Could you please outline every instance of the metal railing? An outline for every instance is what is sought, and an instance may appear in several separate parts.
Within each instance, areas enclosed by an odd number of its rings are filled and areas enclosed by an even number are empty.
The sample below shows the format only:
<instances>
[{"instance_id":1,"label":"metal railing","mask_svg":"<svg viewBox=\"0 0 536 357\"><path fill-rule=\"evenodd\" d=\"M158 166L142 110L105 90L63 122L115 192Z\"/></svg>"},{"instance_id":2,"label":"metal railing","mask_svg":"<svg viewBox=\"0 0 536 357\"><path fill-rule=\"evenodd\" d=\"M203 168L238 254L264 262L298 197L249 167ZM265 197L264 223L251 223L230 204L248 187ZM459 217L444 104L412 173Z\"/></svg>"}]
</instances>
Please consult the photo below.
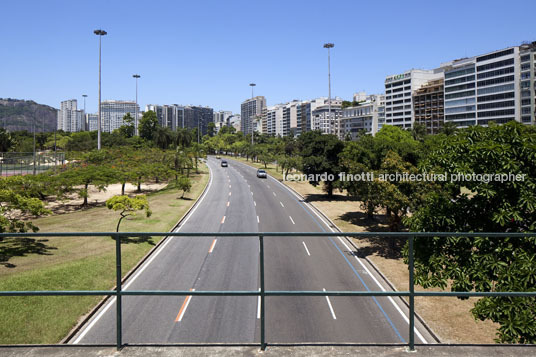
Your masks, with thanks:
<instances>
[{"instance_id":1,"label":"metal railing","mask_svg":"<svg viewBox=\"0 0 536 357\"><path fill-rule=\"evenodd\" d=\"M480 237L493 238L518 237L536 237L536 233L483 233L414 232L385 232L379 233L365 232L357 233L324 232L320 233L300 232L222 232L215 233L153 232L140 233L130 232L114 233L110 232L99 232L95 233L0 233L0 239L6 237L85 237L108 236L115 240L116 268L116 288L112 290L80 290L58 291L47 290L39 291L0 291L0 296L116 296L116 321L117 327L116 346L119 351L124 346L122 339L122 296L255 296L260 296L260 347L263 351L268 345L265 334L265 296L385 296L408 297L409 313L409 341L406 345L411 352L415 349L415 296L484 297L514 296L519 297L536 297L536 292L444 292L414 291L414 237L466 237L473 238ZM264 237L281 237L283 236L318 237L361 237L408 238L409 291L265 291L264 266ZM138 290L122 290L121 238L136 237L150 237L152 236L181 237L258 237L259 249L260 290L228 291Z\"/></svg>"},{"instance_id":2,"label":"metal railing","mask_svg":"<svg viewBox=\"0 0 536 357\"><path fill-rule=\"evenodd\" d=\"M34 175L45 171L65 163L65 153L61 152L0 152L0 176L7 176L33 174Z\"/></svg>"}]
</instances>

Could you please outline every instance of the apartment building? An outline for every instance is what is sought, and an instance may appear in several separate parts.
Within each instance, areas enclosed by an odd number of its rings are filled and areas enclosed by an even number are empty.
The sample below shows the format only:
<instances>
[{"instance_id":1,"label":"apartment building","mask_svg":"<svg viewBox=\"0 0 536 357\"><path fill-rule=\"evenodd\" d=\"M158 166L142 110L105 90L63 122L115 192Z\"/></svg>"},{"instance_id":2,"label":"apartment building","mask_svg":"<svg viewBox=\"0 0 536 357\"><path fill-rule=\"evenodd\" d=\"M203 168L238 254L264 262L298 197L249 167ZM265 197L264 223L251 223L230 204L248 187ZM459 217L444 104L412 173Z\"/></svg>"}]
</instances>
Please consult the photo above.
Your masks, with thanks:
<instances>
[{"instance_id":1,"label":"apartment building","mask_svg":"<svg viewBox=\"0 0 536 357\"><path fill-rule=\"evenodd\" d=\"M490 122L502 124L512 120L520 121L520 67L519 47L512 47L478 56L456 60L448 63L444 73L445 77L444 87L445 95L445 122L453 122L459 127L465 127L473 125L486 125Z\"/></svg>"},{"instance_id":2,"label":"apartment building","mask_svg":"<svg viewBox=\"0 0 536 357\"><path fill-rule=\"evenodd\" d=\"M444 120L444 79L442 78L426 83L413 94L413 104L414 108L415 122L424 125L428 134L437 134L443 126Z\"/></svg>"},{"instance_id":3,"label":"apartment building","mask_svg":"<svg viewBox=\"0 0 536 357\"><path fill-rule=\"evenodd\" d=\"M107 132L111 132L116 129L120 128L124 124L123 117L128 113L130 113L131 117L134 118L136 114L135 113L139 110L139 106L133 101L111 100L106 100L101 103L101 121L102 131Z\"/></svg>"},{"instance_id":4,"label":"apartment building","mask_svg":"<svg viewBox=\"0 0 536 357\"><path fill-rule=\"evenodd\" d=\"M443 77L443 70L439 68L432 70L421 70L413 69L403 73L386 77L385 82L385 124L396 126L403 128L411 128L415 119L412 100L413 92L429 81L439 79Z\"/></svg>"},{"instance_id":5,"label":"apartment building","mask_svg":"<svg viewBox=\"0 0 536 357\"><path fill-rule=\"evenodd\" d=\"M383 120L385 95L363 95L356 96L354 96L354 100L359 105L343 108L340 120L340 124L339 139L343 140L348 139L354 140L361 134L366 134L375 135L378 130L380 116Z\"/></svg>"},{"instance_id":6,"label":"apartment building","mask_svg":"<svg viewBox=\"0 0 536 357\"><path fill-rule=\"evenodd\" d=\"M259 128L262 128L262 123L258 121L263 115L263 113L266 107L266 100L264 96L257 96L253 98L248 99L241 103L241 131L245 134L251 134L255 129L254 125L259 125ZM259 124L255 123L258 122Z\"/></svg>"},{"instance_id":7,"label":"apartment building","mask_svg":"<svg viewBox=\"0 0 536 357\"><path fill-rule=\"evenodd\" d=\"M88 131L97 131L98 129L98 114L86 114L86 119Z\"/></svg>"},{"instance_id":8,"label":"apartment building","mask_svg":"<svg viewBox=\"0 0 536 357\"><path fill-rule=\"evenodd\" d=\"M85 115L83 110L77 110L77 100L72 98L71 100L61 101L60 108L57 113L57 129L62 130L66 132L76 132L80 131L85 130Z\"/></svg>"},{"instance_id":9,"label":"apartment building","mask_svg":"<svg viewBox=\"0 0 536 357\"><path fill-rule=\"evenodd\" d=\"M522 44L519 49L520 61L520 81L519 85L520 93L520 107L521 123L528 124L536 125L536 84L535 80L536 62L536 41L529 44Z\"/></svg>"}]
</instances>

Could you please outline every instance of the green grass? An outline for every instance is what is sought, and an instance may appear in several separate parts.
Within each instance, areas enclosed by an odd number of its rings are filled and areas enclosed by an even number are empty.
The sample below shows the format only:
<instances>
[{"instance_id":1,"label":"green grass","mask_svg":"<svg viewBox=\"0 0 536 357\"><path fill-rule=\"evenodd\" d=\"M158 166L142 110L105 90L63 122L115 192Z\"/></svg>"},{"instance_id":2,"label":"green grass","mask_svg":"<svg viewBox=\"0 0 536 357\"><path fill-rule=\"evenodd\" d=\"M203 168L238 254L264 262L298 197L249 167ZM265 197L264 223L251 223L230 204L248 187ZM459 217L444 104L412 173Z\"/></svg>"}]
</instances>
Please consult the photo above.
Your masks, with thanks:
<instances>
[{"instance_id":1,"label":"green grass","mask_svg":"<svg viewBox=\"0 0 536 357\"><path fill-rule=\"evenodd\" d=\"M30 253L23 256L15 256L9 260L11 268L0 266L0 290L110 290L115 284L115 242L109 237L52 237L41 241L28 242L28 246L39 245L41 254ZM85 297L0 297L0 344L14 344L29 343L34 344L57 343L73 328L81 316L86 315L102 297L84 296ZM164 190L147 196L153 213L149 219L142 215L126 220L121 224L121 231L150 231L154 232L169 231L178 221L201 193L208 181L208 171L203 165L201 174L192 176L192 191L186 195L190 200L180 200L181 191L173 189ZM69 232L114 231L119 217L118 213L111 211L103 206L82 211L41 218L33 221L40 227L42 232ZM122 245L122 258L123 274L127 273L162 237L155 237L150 240ZM9 241L5 244L14 244L17 242Z\"/></svg>"}]
</instances>

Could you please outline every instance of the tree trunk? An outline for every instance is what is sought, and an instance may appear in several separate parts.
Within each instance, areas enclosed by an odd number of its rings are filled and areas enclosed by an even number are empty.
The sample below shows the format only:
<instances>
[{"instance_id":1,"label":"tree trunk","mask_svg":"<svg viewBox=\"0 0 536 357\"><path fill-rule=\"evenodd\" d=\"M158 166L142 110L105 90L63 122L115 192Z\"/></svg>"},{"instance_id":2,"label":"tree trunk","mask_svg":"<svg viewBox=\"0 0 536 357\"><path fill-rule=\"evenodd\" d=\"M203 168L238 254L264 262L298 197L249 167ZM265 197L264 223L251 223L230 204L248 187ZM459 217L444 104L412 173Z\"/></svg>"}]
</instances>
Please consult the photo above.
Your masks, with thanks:
<instances>
[{"instance_id":1,"label":"tree trunk","mask_svg":"<svg viewBox=\"0 0 536 357\"><path fill-rule=\"evenodd\" d=\"M87 206L88 204L88 189L89 183L85 183L85 193L84 200L82 206Z\"/></svg>"},{"instance_id":2,"label":"tree trunk","mask_svg":"<svg viewBox=\"0 0 536 357\"><path fill-rule=\"evenodd\" d=\"M121 195L125 195L125 190L126 182L123 182L121 188Z\"/></svg>"},{"instance_id":3,"label":"tree trunk","mask_svg":"<svg viewBox=\"0 0 536 357\"><path fill-rule=\"evenodd\" d=\"M137 192L141 192L141 177L142 176L138 177L137 186Z\"/></svg>"}]
</instances>

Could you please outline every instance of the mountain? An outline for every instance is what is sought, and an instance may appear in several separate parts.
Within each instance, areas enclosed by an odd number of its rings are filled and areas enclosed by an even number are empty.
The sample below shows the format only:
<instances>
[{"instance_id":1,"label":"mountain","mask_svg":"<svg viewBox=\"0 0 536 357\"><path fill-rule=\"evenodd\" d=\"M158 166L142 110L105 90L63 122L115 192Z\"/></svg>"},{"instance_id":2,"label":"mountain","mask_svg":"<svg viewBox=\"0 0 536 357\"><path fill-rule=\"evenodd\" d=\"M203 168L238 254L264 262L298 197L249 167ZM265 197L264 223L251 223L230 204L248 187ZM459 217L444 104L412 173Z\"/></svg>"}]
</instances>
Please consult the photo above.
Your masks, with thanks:
<instances>
[{"instance_id":1,"label":"mountain","mask_svg":"<svg viewBox=\"0 0 536 357\"><path fill-rule=\"evenodd\" d=\"M0 126L5 128L9 131L20 131L22 130L33 131L33 124L35 123L37 132L53 132L57 124L57 109L46 105L40 104L30 100L28 101L8 98L6 99L0 98Z\"/></svg>"}]
</instances>

